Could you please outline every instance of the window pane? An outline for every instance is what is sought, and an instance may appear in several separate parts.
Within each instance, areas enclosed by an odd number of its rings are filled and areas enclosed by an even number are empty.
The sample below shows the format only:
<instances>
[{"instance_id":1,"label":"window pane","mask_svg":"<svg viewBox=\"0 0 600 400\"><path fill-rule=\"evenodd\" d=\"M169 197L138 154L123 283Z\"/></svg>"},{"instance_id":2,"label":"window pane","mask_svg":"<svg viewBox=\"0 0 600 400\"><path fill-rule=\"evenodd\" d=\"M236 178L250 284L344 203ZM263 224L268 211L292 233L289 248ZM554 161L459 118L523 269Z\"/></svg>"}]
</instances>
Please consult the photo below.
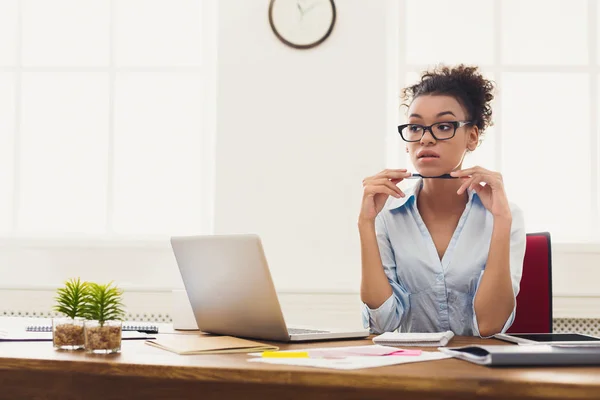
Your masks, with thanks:
<instances>
[{"instance_id":1,"label":"window pane","mask_svg":"<svg viewBox=\"0 0 600 400\"><path fill-rule=\"evenodd\" d=\"M590 143L589 79L587 74L512 73L503 75L503 173L509 198L524 209L527 231L550 231L558 241L590 240L591 236Z\"/></svg>"},{"instance_id":2,"label":"window pane","mask_svg":"<svg viewBox=\"0 0 600 400\"><path fill-rule=\"evenodd\" d=\"M406 0L406 15L400 18L406 25L406 47L407 63L412 64L464 63L487 64L492 64L494 60L493 13L493 0Z\"/></svg>"},{"instance_id":3,"label":"window pane","mask_svg":"<svg viewBox=\"0 0 600 400\"><path fill-rule=\"evenodd\" d=\"M502 52L504 64L529 65L542 65L546 64L563 65L578 65L587 64L588 60L587 7L587 0L527 0L503 0L502 5Z\"/></svg>"},{"instance_id":4,"label":"window pane","mask_svg":"<svg viewBox=\"0 0 600 400\"><path fill-rule=\"evenodd\" d=\"M116 110L114 205L114 228L116 232L126 234L142 233L147 234L199 233L202 212L201 193L201 88L201 77L199 73L121 73L117 75Z\"/></svg>"},{"instance_id":5,"label":"window pane","mask_svg":"<svg viewBox=\"0 0 600 400\"><path fill-rule=\"evenodd\" d=\"M13 174L14 170L13 166L14 128L15 113L14 100L14 74L8 73L0 72L0 171L0 203L0 234L5 234L10 232L12 219Z\"/></svg>"},{"instance_id":6,"label":"window pane","mask_svg":"<svg viewBox=\"0 0 600 400\"><path fill-rule=\"evenodd\" d=\"M0 0L0 65L7 66L16 64L16 48L17 32L18 10L18 5L17 0Z\"/></svg>"},{"instance_id":7,"label":"window pane","mask_svg":"<svg viewBox=\"0 0 600 400\"><path fill-rule=\"evenodd\" d=\"M199 65L201 61L201 0L120 0L116 2L116 61L118 66L190 66Z\"/></svg>"},{"instance_id":8,"label":"window pane","mask_svg":"<svg viewBox=\"0 0 600 400\"><path fill-rule=\"evenodd\" d=\"M107 156L108 120L108 75L100 73L31 73L23 73L22 90L22 118L20 176L20 206L18 210L18 228L20 232L75 233L101 233L105 231L106 219Z\"/></svg>"},{"instance_id":9,"label":"window pane","mask_svg":"<svg viewBox=\"0 0 600 400\"><path fill-rule=\"evenodd\" d=\"M597 54L596 52L597 57L596 61L599 65L600 63L600 29L596 29L596 36ZM600 7L597 6L596 21L600 21Z\"/></svg>"},{"instance_id":10,"label":"window pane","mask_svg":"<svg viewBox=\"0 0 600 400\"><path fill-rule=\"evenodd\" d=\"M109 62L109 0L23 0L23 65L28 66L107 66Z\"/></svg>"}]
</instances>

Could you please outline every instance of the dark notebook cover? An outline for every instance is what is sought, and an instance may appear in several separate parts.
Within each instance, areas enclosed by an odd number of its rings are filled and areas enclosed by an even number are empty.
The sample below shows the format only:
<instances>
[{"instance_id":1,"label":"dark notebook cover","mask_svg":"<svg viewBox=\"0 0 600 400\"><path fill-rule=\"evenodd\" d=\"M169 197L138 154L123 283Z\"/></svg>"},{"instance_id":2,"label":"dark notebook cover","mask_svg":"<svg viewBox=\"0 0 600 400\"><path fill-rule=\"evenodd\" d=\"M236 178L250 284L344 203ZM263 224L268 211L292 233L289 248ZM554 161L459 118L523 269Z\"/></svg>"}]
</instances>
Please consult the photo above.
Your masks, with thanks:
<instances>
[{"instance_id":1,"label":"dark notebook cover","mask_svg":"<svg viewBox=\"0 0 600 400\"><path fill-rule=\"evenodd\" d=\"M489 346L467 346L452 348L438 348L444 353L454 357L478 364L492 367L513 366L555 366L560 365L564 366L575 365L600 365L600 346L562 346L540 345L491 345Z\"/></svg>"}]
</instances>

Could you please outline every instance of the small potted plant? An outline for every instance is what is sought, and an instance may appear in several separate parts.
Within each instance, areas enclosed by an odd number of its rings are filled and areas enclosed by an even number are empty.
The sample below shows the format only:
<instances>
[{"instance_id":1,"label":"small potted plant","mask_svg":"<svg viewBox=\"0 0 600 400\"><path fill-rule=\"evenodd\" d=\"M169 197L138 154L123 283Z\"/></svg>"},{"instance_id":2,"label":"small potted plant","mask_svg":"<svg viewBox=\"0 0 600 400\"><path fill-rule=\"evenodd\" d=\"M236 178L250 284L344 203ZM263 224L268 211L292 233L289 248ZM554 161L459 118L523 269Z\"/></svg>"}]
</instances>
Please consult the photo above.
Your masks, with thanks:
<instances>
[{"instance_id":1,"label":"small potted plant","mask_svg":"<svg viewBox=\"0 0 600 400\"><path fill-rule=\"evenodd\" d=\"M87 293L84 315L86 319L84 324L85 348L88 353L102 353L106 354L121 351L122 327L122 319L124 315L124 306L122 302L122 297L123 291L116 287L111 283L103 285L93 283L89 283Z\"/></svg>"},{"instance_id":2,"label":"small potted plant","mask_svg":"<svg viewBox=\"0 0 600 400\"><path fill-rule=\"evenodd\" d=\"M57 290L56 303L54 310L64 315L64 317L57 317L52 319L53 344L55 348L61 349L74 350L83 348L85 343L84 336L84 323L83 316L85 303L87 296L87 290L88 284L85 282L81 282L80 278L74 279L73 278L65 282L65 286Z\"/></svg>"}]
</instances>

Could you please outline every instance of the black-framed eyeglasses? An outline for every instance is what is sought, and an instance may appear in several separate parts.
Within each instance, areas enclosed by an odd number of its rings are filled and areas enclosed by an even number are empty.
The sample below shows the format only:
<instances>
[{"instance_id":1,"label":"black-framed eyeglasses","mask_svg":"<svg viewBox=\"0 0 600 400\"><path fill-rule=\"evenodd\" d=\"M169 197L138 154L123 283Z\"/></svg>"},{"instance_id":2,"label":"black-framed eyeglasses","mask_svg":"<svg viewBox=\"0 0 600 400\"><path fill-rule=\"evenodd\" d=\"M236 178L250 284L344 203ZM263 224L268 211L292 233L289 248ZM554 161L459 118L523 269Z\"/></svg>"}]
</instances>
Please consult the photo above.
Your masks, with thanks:
<instances>
[{"instance_id":1,"label":"black-framed eyeglasses","mask_svg":"<svg viewBox=\"0 0 600 400\"><path fill-rule=\"evenodd\" d=\"M435 123L429 126L426 126L418 124L404 124L398 126L398 131L405 142L417 142L421 140L427 130L429 131L435 140L447 140L454 137L457 129L463 126L473 124L473 121L446 121Z\"/></svg>"}]
</instances>

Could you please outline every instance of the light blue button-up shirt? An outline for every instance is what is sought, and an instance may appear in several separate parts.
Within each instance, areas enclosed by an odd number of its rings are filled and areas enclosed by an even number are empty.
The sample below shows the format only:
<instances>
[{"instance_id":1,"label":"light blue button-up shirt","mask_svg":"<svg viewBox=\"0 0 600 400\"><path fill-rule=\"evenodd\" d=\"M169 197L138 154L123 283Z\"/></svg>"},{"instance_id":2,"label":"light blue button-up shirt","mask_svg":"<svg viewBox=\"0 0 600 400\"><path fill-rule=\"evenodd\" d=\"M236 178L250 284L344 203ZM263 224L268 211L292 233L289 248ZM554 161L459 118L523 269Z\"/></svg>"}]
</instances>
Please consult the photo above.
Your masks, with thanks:
<instances>
[{"instance_id":1,"label":"light blue button-up shirt","mask_svg":"<svg viewBox=\"0 0 600 400\"><path fill-rule=\"evenodd\" d=\"M456 334L480 336L474 308L474 299L487 262L493 226L493 215L487 211L474 191L468 190L468 201L441 261L431 236L417 208L416 200L422 184L422 180L405 192L406 197L397 199L391 197L374 221L383 268L393 291L392 295L376 310L363 305L363 323L374 333L398 330L402 332L436 332L450 330ZM518 293L522 272L526 238L522 211L511 202L512 223L510 241L510 271L515 300ZM515 313L514 309L502 329L504 333L514 321Z\"/></svg>"}]
</instances>

